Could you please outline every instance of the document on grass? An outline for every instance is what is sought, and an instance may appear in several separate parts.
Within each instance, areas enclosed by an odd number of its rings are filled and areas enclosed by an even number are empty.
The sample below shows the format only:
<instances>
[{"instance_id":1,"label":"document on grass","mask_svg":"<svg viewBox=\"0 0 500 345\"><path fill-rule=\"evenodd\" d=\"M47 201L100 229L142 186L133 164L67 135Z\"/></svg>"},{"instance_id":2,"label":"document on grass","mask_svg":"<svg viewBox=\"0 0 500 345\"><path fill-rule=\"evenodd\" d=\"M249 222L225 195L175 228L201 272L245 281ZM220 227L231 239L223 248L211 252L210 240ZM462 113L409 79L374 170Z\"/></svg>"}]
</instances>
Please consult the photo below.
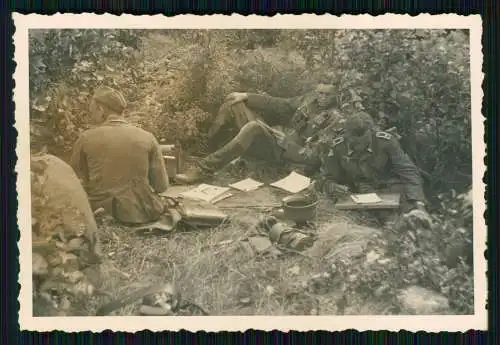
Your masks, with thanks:
<instances>
[{"instance_id":1,"label":"document on grass","mask_svg":"<svg viewBox=\"0 0 500 345\"><path fill-rule=\"evenodd\" d=\"M188 199L206 201L204 202L215 203L233 195L229 192L229 187L222 187L206 184L200 184L200 185L186 192L180 193L180 197L181 196Z\"/></svg>"},{"instance_id":2,"label":"document on grass","mask_svg":"<svg viewBox=\"0 0 500 345\"><path fill-rule=\"evenodd\" d=\"M292 172L286 177L282 179L271 184L273 186L281 189L291 193L297 193L305 189L309 186L311 182L310 178L299 174L295 172Z\"/></svg>"},{"instance_id":3,"label":"document on grass","mask_svg":"<svg viewBox=\"0 0 500 345\"><path fill-rule=\"evenodd\" d=\"M382 199L375 193L369 193L365 194L355 194L351 195L351 199L356 203L361 204L369 204L382 202Z\"/></svg>"},{"instance_id":4,"label":"document on grass","mask_svg":"<svg viewBox=\"0 0 500 345\"><path fill-rule=\"evenodd\" d=\"M257 181L252 179L253 178L248 178L229 185L231 187L245 192L252 191L257 189L263 185L263 183Z\"/></svg>"}]
</instances>

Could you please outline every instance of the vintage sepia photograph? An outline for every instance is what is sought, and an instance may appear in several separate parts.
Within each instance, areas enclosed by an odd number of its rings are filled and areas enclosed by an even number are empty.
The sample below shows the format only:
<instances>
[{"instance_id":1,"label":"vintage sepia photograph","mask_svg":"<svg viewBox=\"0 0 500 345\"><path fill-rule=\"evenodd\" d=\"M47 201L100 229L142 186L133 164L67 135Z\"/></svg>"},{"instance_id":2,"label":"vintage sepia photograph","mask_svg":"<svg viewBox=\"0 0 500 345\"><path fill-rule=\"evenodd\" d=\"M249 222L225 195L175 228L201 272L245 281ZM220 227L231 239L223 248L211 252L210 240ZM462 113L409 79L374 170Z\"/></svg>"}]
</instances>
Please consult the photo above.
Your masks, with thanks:
<instances>
[{"instance_id":1,"label":"vintage sepia photograph","mask_svg":"<svg viewBox=\"0 0 500 345\"><path fill-rule=\"evenodd\" d=\"M76 28L72 15L16 17L21 29L16 42L16 124L19 132L18 157L20 215L21 309L31 324L96 319L95 328L120 330L120 316L134 317L136 329L148 329L150 320L184 320L176 316L202 317L207 322L218 316L300 316L302 327L314 329L317 316L363 317L365 321L392 316L403 317L397 329L411 327L411 317L472 317L467 329L486 323L485 206L483 120L481 113L480 19L455 16L451 26L424 27L422 19L392 16L401 25L391 28L391 20L378 17L377 26L357 26L353 15L349 25L313 26L315 16L299 25L250 25L251 19L242 17L225 27L208 18L198 27L168 25L168 17L155 18L164 26L147 27L148 17L129 25L97 25L112 17L116 24L122 17L85 15ZM427 16L436 24L440 16Z\"/></svg>"}]
</instances>

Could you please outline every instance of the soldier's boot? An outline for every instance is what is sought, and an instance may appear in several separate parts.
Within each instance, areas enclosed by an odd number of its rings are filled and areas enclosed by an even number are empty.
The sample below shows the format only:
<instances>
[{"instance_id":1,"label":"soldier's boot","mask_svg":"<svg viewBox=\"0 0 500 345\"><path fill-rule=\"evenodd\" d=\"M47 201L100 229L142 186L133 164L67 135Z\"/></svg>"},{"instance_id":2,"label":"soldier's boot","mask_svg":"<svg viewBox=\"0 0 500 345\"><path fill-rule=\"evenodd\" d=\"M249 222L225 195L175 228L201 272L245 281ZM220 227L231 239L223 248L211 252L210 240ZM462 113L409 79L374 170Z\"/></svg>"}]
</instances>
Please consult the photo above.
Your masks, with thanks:
<instances>
[{"instance_id":1,"label":"soldier's boot","mask_svg":"<svg viewBox=\"0 0 500 345\"><path fill-rule=\"evenodd\" d=\"M184 173L178 174L175 177L175 181L182 184L192 184L201 182L212 177L215 172L243 154L247 149L235 138L230 141L230 142L220 149L201 160L193 169L189 170Z\"/></svg>"},{"instance_id":2,"label":"soldier's boot","mask_svg":"<svg viewBox=\"0 0 500 345\"><path fill-rule=\"evenodd\" d=\"M244 148L238 143L229 143L232 145L226 145L222 148L206 157L201 161L192 169L184 173L178 174L175 177L175 181L182 184L192 184L201 182L212 177L215 172L229 163L245 152Z\"/></svg>"},{"instance_id":3,"label":"soldier's boot","mask_svg":"<svg viewBox=\"0 0 500 345\"><path fill-rule=\"evenodd\" d=\"M175 181L178 183L183 184L195 184L193 183L201 182L212 176L211 172L202 168L200 163L193 168L189 170L184 173L177 174L175 177Z\"/></svg>"}]
</instances>

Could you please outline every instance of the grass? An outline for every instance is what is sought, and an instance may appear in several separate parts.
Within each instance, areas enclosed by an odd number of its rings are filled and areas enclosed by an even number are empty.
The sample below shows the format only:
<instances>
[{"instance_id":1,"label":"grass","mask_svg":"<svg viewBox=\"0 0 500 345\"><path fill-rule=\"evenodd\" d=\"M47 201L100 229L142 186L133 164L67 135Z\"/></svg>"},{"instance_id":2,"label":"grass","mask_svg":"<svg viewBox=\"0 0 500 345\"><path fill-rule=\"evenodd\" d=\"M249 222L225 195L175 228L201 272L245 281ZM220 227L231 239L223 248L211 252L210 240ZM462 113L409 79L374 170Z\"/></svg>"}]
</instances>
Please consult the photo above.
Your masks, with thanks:
<instances>
[{"instance_id":1,"label":"grass","mask_svg":"<svg viewBox=\"0 0 500 345\"><path fill-rule=\"evenodd\" d=\"M192 229L181 227L172 232L160 234L141 234L119 224L109 217L98 216L100 247L103 259L100 279L93 279L98 290L107 294L99 294L94 298L81 300L71 309L79 315L94 315L99 307L113 300L122 298L137 290L159 284L174 283L181 295L181 299L192 301L212 315L380 315L398 312L394 307L394 301L390 294L365 297L365 293L372 287L372 278L384 273L362 259L382 248L375 248L383 244L375 241L367 248L368 243L375 235L385 231L369 225L360 214L335 210L333 201L320 197L314 227L316 240L313 246L301 253L284 251L280 256L260 255L249 249L247 238L256 233L256 227L262 216L272 213L275 207L261 207L270 204L278 205L285 193L267 185L253 192L235 192L232 198L221 201L217 205L228 214L230 220L214 228ZM271 170L266 166L246 168L239 165L220 172L211 183L218 185L226 185L246 176L268 183L286 175L288 171ZM114 311L112 315L138 315L140 300ZM332 263L340 264L340 271L333 269ZM193 315L193 310L187 310L180 315ZM355 268L354 271L342 269L343 265ZM365 291L360 291L354 281L359 282ZM383 238L393 234L384 232ZM393 276L389 276L385 282L390 282ZM329 277L321 277L326 273L330 273ZM346 290L346 302L342 285ZM400 267L403 274L407 268Z\"/></svg>"},{"instance_id":2,"label":"grass","mask_svg":"<svg viewBox=\"0 0 500 345\"><path fill-rule=\"evenodd\" d=\"M385 277L382 285L391 286L391 279L402 279L397 275L384 276L383 268L366 265L364 258L382 249L383 243L374 242L367 248L368 241L373 239L372 235L384 233L381 238L396 235L368 224L359 214L335 210L332 201L321 197L317 210L314 231L317 239L312 247L300 253L283 252L280 256L260 255L248 250L246 239L256 232L256 225L262 216L272 212L273 208L251 208L255 205L277 204L285 194L272 187L265 186L253 192L237 193L232 197L216 204L229 215L229 220L217 227L196 230L179 227L176 231L159 235L140 235L108 218L99 218L101 250L104 260L101 270L101 286L96 287L109 295L84 301L83 315L95 315L96 309L114 299L121 298L138 289L171 282L179 289L183 300L191 300L212 315L380 315L398 313L392 293L374 296L372 292L366 298L366 291L371 291L373 279L363 280L381 274ZM211 183L218 185L227 185L242 177L233 171L223 171ZM322 279L318 276L331 271L333 261L356 269ZM139 315L139 301L114 311L111 315ZM251 170L267 178L263 179L252 173L246 175L267 183L278 178L263 168ZM402 275L415 274L410 266L399 266ZM357 288L352 279L363 284L363 291L352 291ZM342 285L347 289L348 301L343 298ZM236 208L224 207L233 204L249 206ZM361 254L360 260L349 260L356 257L356 253ZM193 315L192 311L187 311L179 315ZM346 284L342 282L340 276L345 276ZM276 172L283 177L282 172Z\"/></svg>"},{"instance_id":3,"label":"grass","mask_svg":"<svg viewBox=\"0 0 500 345\"><path fill-rule=\"evenodd\" d=\"M328 255L337 248L336 243L343 236L352 235L356 238L365 238L376 229L356 225L356 220L343 213L335 212L330 201L322 199L318 208L316 233L318 237L315 245L301 254L287 253L278 257L256 255L245 250L242 243L253 230L258 218L267 211L252 209L227 210L231 221L216 228L172 233L164 236L141 236L108 220L104 220L101 229L102 250L106 257L102 269L104 280L101 289L112 295L95 301L94 307L141 287L160 282L175 282L183 297L200 305L212 315L287 315L338 314L336 302L340 295L334 292L322 295L312 295L308 288L312 277L327 270L329 265ZM279 200L280 194L266 186L248 197L256 203L262 203L273 198ZM137 315L138 305L129 305L117 311L112 315ZM344 313L366 313L366 305L352 307ZM374 306L370 312L376 312L383 307Z\"/></svg>"}]
</instances>

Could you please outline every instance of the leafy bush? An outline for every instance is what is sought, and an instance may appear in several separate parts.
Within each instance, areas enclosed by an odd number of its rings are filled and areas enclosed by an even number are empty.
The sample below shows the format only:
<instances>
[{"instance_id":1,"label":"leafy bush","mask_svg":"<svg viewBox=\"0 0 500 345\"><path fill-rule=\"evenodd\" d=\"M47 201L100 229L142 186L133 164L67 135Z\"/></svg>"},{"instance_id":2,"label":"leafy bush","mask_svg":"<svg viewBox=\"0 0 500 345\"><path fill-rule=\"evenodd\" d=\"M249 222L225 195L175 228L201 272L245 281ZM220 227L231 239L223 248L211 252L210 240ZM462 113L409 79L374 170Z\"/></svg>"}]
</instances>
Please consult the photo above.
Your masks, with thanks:
<instances>
[{"instance_id":1,"label":"leafy bush","mask_svg":"<svg viewBox=\"0 0 500 345\"><path fill-rule=\"evenodd\" d=\"M470 314L474 313L473 247L472 243L473 235L471 205L466 203L454 191L452 195L440 195L442 212L434 217L434 226L429 230L400 220L389 229L377 234L370 241L358 264L350 262L334 262L335 274L340 274L347 299L364 299L369 300L378 299L398 307L397 298L400 290L412 285L422 286L442 294L447 297L454 312L458 314ZM375 260L368 260L371 255Z\"/></svg>"},{"instance_id":2,"label":"leafy bush","mask_svg":"<svg viewBox=\"0 0 500 345\"><path fill-rule=\"evenodd\" d=\"M354 89L362 96L364 107L381 122L386 122L386 126L396 126L403 137L402 145L422 170L428 184L428 190L459 188L465 190L470 183L471 173L471 134L469 52L468 35L466 31L424 30L351 30L344 33L335 46L337 56L334 68L339 71L355 71L360 74L349 87Z\"/></svg>"},{"instance_id":3,"label":"leafy bush","mask_svg":"<svg viewBox=\"0 0 500 345\"><path fill-rule=\"evenodd\" d=\"M131 30L36 30L30 33L30 98L31 106L32 144L44 143L56 154L64 157L70 150L79 133L88 127L86 113L90 94L94 88L103 85L120 87L131 102L135 101L137 78L137 52L129 45L138 46L138 33Z\"/></svg>"}]
</instances>

